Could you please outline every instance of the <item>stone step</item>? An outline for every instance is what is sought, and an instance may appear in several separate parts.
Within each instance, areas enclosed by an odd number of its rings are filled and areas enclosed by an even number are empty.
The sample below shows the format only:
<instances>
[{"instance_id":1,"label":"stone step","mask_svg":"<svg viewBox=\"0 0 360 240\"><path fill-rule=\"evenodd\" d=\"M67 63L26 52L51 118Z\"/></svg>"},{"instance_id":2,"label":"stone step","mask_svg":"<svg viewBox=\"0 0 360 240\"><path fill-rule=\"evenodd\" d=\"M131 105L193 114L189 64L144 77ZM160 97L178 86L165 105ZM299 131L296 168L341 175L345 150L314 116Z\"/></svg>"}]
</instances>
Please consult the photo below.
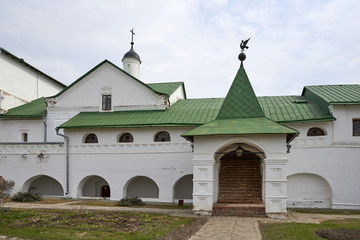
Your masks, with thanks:
<instances>
[{"instance_id":1,"label":"stone step","mask_svg":"<svg viewBox=\"0 0 360 240\"><path fill-rule=\"evenodd\" d=\"M213 207L212 215L215 216L228 216L249 217L262 217L260 218L266 217L265 209L265 205L261 203L259 204L233 204L215 203Z\"/></svg>"}]
</instances>

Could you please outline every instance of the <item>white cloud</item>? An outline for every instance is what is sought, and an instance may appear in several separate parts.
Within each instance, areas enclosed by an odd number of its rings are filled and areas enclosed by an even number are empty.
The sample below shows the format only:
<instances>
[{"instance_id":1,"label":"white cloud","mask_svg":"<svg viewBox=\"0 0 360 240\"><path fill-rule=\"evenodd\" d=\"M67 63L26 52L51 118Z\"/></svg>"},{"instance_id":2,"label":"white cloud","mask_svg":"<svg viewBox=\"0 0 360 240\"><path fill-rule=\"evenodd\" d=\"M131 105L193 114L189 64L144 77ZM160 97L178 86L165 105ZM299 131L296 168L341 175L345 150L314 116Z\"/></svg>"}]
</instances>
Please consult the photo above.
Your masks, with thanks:
<instances>
[{"instance_id":1,"label":"white cloud","mask_svg":"<svg viewBox=\"0 0 360 240\"><path fill-rule=\"evenodd\" d=\"M300 0L294 1L237 1L233 0L141 1L47 1L43 0L27 1L4 1L0 10L1 46L18 56L27 56L41 70L56 78L69 84L103 60L108 59L122 68L121 58L130 47L130 29L135 28L135 48L142 60L140 75L143 82L184 81L189 97L217 97L226 95L239 65L238 57L240 40L251 37L245 66L256 93L260 95L277 95L300 94L304 85L344 83L357 82L360 47L358 41L360 23L357 14L360 3L351 0L313 1Z\"/></svg>"}]
</instances>

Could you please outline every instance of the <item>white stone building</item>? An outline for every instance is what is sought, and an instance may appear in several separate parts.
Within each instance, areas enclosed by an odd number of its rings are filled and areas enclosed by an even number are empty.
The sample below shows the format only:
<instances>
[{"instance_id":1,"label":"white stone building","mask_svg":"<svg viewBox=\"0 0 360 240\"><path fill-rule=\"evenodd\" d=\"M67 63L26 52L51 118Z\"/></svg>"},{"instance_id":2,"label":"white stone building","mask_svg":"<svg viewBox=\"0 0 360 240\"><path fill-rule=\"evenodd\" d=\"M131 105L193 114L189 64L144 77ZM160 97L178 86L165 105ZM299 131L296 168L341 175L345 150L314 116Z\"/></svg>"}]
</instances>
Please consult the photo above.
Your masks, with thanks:
<instances>
[{"instance_id":1,"label":"white stone building","mask_svg":"<svg viewBox=\"0 0 360 240\"><path fill-rule=\"evenodd\" d=\"M9 109L19 106L41 97L53 95L64 89L67 86L63 84L37 69L29 64L23 59L17 57L3 48L0 48L0 113L4 113Z\"/></svg>"},{"instance_id":2,"label":"white stone building","mask_svg":"<svg viewBox=\"0 0 360 240\"><path fill-rule=\"evenodd\" d=\"M124 56L122 69L107 60L103 61L66 88L52 97L41 98L11 110L0 116L0 176L16 181L16 191L29 191L51 196L79 198L106 198L118 200L126 196L138 196L147 201L172 203L181 200L193 204L193 211L200 214L255 215L265 210L268 216L284 215L288 207L332 208L337 209L360 209L360 192L358 171L360 164L360 85L333 85L304 87L301 96L256 97L242 64L226 97L227 98L187 99L184 86L182 82L146 84L139 80L140 58L131 45L131 50ZM255 213L248 212L252 207Z\"/></svg>"}]
</instances>

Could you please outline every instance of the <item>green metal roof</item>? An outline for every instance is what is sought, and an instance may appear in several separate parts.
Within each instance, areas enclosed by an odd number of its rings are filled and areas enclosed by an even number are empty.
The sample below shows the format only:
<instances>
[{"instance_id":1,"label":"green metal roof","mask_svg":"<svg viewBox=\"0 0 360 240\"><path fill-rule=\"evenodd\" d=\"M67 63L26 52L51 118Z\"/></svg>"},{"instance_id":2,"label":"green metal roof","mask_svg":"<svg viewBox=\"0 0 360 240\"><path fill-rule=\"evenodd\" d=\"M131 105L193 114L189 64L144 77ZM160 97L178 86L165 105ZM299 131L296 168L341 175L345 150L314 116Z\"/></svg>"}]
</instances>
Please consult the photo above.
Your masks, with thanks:
<instances>
[{"instance_id":1,"label":"green metal roof","mask_svg":"<svg viewBox=\"0 0 360 240\"><path fill-rule=\"evenodd\" d=\"M302 95L308 98L313 99L320 98L328 104L332 105L341 104L360 104L360 84L353 84L351 85L331 85L309 86L305 86L303 90Z\"/></svg>"},{"instance_id":2,"label":"green metal roof","mask_svg":"<svg viewBox=\"0 0 360 240\"><path fill-rule=\"evenodd\" d=\"M209 98L207 99L181 99L160 114L156 121L150 122L146 119L152 119L153 111L140 111L143 117L147 114L150 116L143 119L147 125L152 124L192 125L197 126L215 120L225 98ZM276 122L283 123L290 122L325 121L335 120L330 114L320 109L318 105L301 96L273 96L269 97L257 97L266 117ZM23 118L42 117L46 112L46 106L42 97L29 103L9 110L6 114L0 115L1 118L12 118L21 116ZM82 127L82 124L88 122L87 118L92 117L83 113L76 116L76 121L66 122L66 127ZM102 118L106 119L108 117L107 112L90 113L95 114L98 122L93 122L93 127L104 127ZM125 111L123 112L115 112L111 114L127 117L127 115L135 116L137 111ZM130 117L126 125L138 124L136 119L130 121ZM116 126L122 126L122 122L117 123L115 120L109 125Z\"/></svg>"},{"instance_id":3,"label":"green metal roof","mask_svg":"<svg viewBox=\"0 0 360 240\"><path fill-rule=\"evenodd\" d=\"M40 118L46 115L46 100L43 98L39 98L28 103L8 110L9 111L5 114L0 115L0 118L12 118L10 119L19 118Z\"/></svg>"},{"instance_id":4,"label":"green metal roof","mask_svg":"<svg viewBox=\"0 0 360 240\"><path fill-rule=\"evenodd\" d=\"M165 110L155 110L133 111L100 112L82 112L72 118L60 126L60 128L96 128L119 127L133 127L156 126L197 126L213 120L217 114L224 99L191 99L193 100L180 99L172 106Z\"/></svg>"},{"instance_id":5,"label":"green metal roof","mask_svg":"<svg viewBox=\"0 0 360 240\"><path fill-rule=\"evenodd\" d=\"M331 121L336 119L331 116L327 107L325 108L320 108L320 106L302 96L273 96L269 97L258 97L258 99L266 117L276 122L280 123L318 121Z\"/></svg>"},{"instance_id":6,"label":"green metal roof","mask_svg":"<svg viewBox=\"0 0 360 240\"><path fill-rule=\"evenodd\" d=\"M186 99L186 94L184 84L183 82L166 82L164 83L148 83L147 86L148 86L155 91L158 92L168 95L170 95L176 91L181 85Z\"/></svg>"},{"instance_id":7,"label":"green metal roof","mask_svg":"<svg viewBox=\"0 0 360 240\"><path fill-rule=\"evenodd\" d=\"M242 65L241 66L236 75L228 93L221 108L217 117L217 119L223 119L246 118L253 118L264 117L264 114L256 96L251 85L246 73Z\"/></svg>"},{"instance_id":8,"label":"green metal roof","mask_svg":"<svg viewBox=\"0 0 360 240\"><path fill-rule=\"evenodd\" d=\"M78 114L60 126L59 128L97 128L116 127L120 127L150 126L154 125L154 123L162 114L165 110L154 110L152 111L130 111L108 112L82 112Z\"/></svg>"},{"instance_id":9,"label":"green metal roof","mask_svg":"<svg viewBox=\"0 0 360 240\"><path fill-rule=\"evenodd\" d=\"M198 127L187 132L181 136L188 137L194 136L217 135L225 135L232 134L230 135L245 134L294 134L298 133L298 131L279 124L270 120L266 118L240 118L236 119L226 119L216 120Z\"/></svg>"}]
</instances>

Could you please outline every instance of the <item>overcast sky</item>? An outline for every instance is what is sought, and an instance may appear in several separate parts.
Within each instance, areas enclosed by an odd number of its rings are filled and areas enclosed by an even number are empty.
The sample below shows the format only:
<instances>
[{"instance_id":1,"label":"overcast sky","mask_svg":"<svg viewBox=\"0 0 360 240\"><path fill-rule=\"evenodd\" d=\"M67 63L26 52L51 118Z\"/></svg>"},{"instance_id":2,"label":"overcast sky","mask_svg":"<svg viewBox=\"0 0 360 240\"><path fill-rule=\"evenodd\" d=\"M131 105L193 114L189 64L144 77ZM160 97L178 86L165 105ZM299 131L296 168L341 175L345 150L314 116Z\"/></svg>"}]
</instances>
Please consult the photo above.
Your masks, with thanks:
<instances>
[{"instance_id":1,"label":"overcast sky","mask_svg":"<svg viewBox=\"0 0 360 240\"><path fill-rule=\"evenodd\" d=\"M305 0L269 1L247 0L182 0L176 1L130 0L64 0L60 1L38 0L0 0L0 46L52 77L68 85L80 77L106 58L122 68L122 57L130 48L131 37L130 29L135 28L134 49L141 57L140 78L144 83L181 81L185 82L188 98L225 97L240 64L237 58L240 51L239 45L242 39L251 38L246 53L245 69L257 95L300 95L304 86L311 85L360 83L360 0Z\"/></svg>"}]
</instances>

